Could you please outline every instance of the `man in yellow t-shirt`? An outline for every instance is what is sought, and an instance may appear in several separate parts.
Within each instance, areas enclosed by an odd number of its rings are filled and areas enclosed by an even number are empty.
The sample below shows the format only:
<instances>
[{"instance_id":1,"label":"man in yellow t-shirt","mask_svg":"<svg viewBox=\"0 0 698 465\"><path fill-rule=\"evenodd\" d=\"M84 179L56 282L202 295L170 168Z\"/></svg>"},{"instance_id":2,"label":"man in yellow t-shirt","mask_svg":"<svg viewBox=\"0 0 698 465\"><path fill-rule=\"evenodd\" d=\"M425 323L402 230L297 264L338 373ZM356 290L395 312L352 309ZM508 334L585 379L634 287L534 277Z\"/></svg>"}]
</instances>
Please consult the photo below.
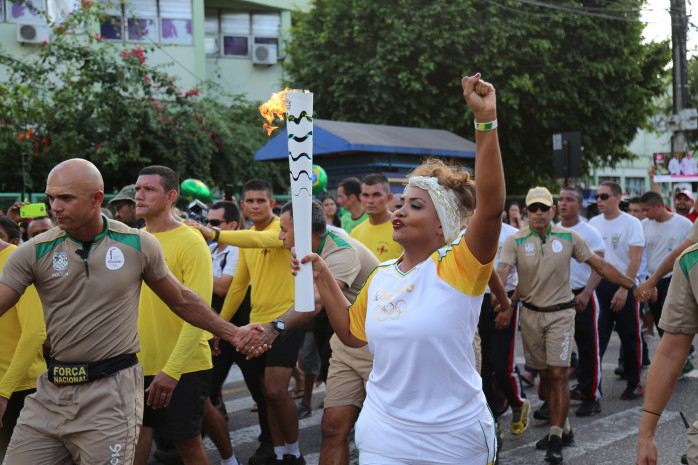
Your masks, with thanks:
<instances>
[{"instance_id":1,"label":"man in yellow t-shirt","mask_svg":"<svg viewBox=\"0 0 698 465\"><path fill-rule=\"evenodd\" d=\"M34 286L30 286L15 306L0 317L0 385L0 463L2 463L16 422L26 397L36 391L36 379L47 369L42 353L42 344L46 337L46 332L41 304ZM16 246L0 240L0 271Z\"/></svg>"},{"instance_id":2,"label":"man in yellow t-shirt","mask_svg":"<svg viewBox=\"0 0 698 465\"><path fill-rule=\"evenodd\" d=\"M404 249L392 239L393 229L388 205L393 196L390 192L389 180L384 176L379 174L369 174L362 180L361 189L361 201L365 211L368 215L368 220L357 226L349 235L362 243L382 262L399 257Z\"/></svg>"},{"instance_id":3,"label":"man in yellow t-shirt","mask_svg":"<svg viewBox=\"0 0 698 465\"><path fill-rule=\"evenodd\" d=\"M207 399L212 365L208 333L187 323L168 309L167 305L147 286L143 286L140 297L138 327L141 343L141 350L138 355L145 377L145 405L143 421L134 461L134 465L145 465L150 451L154 427L162 437L173 441L185 464L208 463L201 436L204 403ZM182 223L172 213L172 207L179 195L179 181L174 171L164 166L149 166L140 171L136 186L136 214L146 220L146 230L156 237L163 248L169 269L180 282L198 294L206 302L210 305L213 288L212 265L208 246L199 233Z\"/></svg>"},{"instance_id":4,"label":"man in yellow t-shirt","mask_svg":"<svg viewBox=\"0 0 698 465\"><path fill-rule=\"evenodd\" d=\"M240 247L238 265L220 314L226 321L234 317L245 296L248 286L251 286L251 304L250 321L270 326L280 335L268 352L249 361L243 369L250 375L257 376L264 387L264 394L272 440L277 461L292 465L305 465L305 460L300 451L298 443L298 416L296 406L287 388L304 335L302 328L286 331L284 323L278 318L294 306L294 279L289 271L290 253L278 237L280 230L279 219L271 212L275 204L270 183L260 179L252 179L243 186L242 192L243 198L242 207L245 214L255 225L252 230L223 231L218 228L199 228L206 239Z\"/></svg>"}]
</instances>

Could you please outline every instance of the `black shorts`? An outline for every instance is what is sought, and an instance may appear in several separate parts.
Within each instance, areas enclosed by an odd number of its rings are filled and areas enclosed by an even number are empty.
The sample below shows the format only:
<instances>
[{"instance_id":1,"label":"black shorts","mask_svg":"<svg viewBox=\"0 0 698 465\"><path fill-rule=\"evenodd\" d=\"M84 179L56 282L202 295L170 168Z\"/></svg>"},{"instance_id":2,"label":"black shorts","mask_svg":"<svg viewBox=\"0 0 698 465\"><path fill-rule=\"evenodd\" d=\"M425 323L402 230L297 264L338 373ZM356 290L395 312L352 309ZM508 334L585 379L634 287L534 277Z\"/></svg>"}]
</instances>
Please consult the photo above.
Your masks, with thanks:
<instances>
[{"instance_id":1,"label":"black shorts","mask_svg":"<svg viewBox=\"0 0 698 465\"><path fill-rule=\"evenodd\" d=\"M144 405L143 426L157 428L158 433L163 437L174 441L188 439L201 434L203 414L203 403L209 394L210 386L210 376L211 370L203 370L182 375L173 393L168 408L153 409L147 405L147 399L148 393L144 393L145 397ZM146 376L144 380L144 387L148 389L155 376Z\"/></svg>"},{"instance_id":2,"label":"black shorts","mask_svg":"<svg viewBox=\"0 0 698 465\"><path fill-rule=\"evenodd\" d=\"M266 367L279 367L294 368L297 363L299 351L303 343L305 330L301 327L287 332L272 343L272 348L260 356L250 360L252 368L257 375L263 375Z\"/></svg>"}]
</instances>

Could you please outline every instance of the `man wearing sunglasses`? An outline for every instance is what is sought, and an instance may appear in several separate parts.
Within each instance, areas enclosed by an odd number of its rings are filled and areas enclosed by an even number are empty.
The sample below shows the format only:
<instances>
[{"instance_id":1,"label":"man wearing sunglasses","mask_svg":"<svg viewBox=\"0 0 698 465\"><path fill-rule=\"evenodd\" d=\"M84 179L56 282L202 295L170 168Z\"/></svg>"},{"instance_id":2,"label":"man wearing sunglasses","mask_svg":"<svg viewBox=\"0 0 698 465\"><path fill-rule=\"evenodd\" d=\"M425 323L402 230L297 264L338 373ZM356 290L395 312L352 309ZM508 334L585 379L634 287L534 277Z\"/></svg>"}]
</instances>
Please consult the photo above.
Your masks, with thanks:
<instances>
[{"instance_id":1,"label":"man wearing sunglasses","mask_svg":"<svg viewBox=\"0 0 698 465\"><path fill-rule=\"evenodd\" d=\"M569 402L568 372L575 326L575 308L577 304L570 283L570 258L586 263L603 277L628 289L632 289L635 284L633 280L592 251L579 233L551 223L556 210L552 196L546 187L536 187L529 191L526 198L529 225L508 237L504 243L497 271L505 286L512 267L516 266L519 273L519 288L522 307L520 322L526 364L540 371L542 394L548 404L550 413L550 433L535 445L540 449L547 449L546 460L556 464L563 463L562 447L573 444L574 437L567 418Z\"/></svg>"},{"instance_id":2,"label":"man wearing sunglasses","mask_svg":"<svg viewBox=\"0 0 698 465\"><path fill-rule=\"evenodd\" d=\"M624 373L627 385L620 398L624 400L638 399L645 393L641 383L641 323L638 304L631 293L604 279L597 288L600 309L598 322L600 351L602 359L614 327L620 336L624 361ZM606 249L605 259L634 279L641 264L645 241L642 225L638 219L624 212L619 209L622 191L619 185L614 182L607 181L601 184L597 192L596 199L600 214L590 220L589 224L600 232Z\"/></svg>"}]
</instances>

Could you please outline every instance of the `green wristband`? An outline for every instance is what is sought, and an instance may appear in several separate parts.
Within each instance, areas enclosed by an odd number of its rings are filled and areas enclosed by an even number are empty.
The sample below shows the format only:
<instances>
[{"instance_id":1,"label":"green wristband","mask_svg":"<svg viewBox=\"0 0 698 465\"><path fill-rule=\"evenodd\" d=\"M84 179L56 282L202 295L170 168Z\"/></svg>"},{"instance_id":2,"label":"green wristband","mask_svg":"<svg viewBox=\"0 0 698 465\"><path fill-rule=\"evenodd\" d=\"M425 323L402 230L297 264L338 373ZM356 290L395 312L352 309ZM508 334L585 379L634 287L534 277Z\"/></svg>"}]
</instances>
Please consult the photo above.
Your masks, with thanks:
<instances>
[{"instance_id":1,"label":"green wristband","mask_svg":"<svg viewBox=\"0 0 698 465\"><path fill-rule=\"evenodd\" d=\"M494 129L498 127L498 122L495 118L495 120L490 122L484 123L480 123L476 122L474 123L475 127L476 130L483 131L488 131Z\"/></svg>"}]
</instances>

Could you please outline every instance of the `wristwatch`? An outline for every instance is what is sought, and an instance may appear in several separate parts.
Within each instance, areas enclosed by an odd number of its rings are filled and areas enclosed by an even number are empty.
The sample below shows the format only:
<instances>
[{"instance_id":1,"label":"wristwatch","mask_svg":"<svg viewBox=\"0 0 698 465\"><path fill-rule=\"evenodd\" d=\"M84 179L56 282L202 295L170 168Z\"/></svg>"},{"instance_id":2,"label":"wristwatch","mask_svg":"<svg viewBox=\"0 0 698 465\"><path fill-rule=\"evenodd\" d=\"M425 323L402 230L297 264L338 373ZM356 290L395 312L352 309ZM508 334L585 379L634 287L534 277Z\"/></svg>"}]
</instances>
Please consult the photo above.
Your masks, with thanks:
<instances>
[{"instance_id":1,"label":"wristwatch","mask_svg":"<svg viewBox=\"0 0 698 465\"><path fill-rule=\"evenodd\" d=\"M279 319L272 321L272 325L274 329L278 332L280 336L284 334L287 330L286 323L283 321Z\"/></svg>"}]
</instances>

